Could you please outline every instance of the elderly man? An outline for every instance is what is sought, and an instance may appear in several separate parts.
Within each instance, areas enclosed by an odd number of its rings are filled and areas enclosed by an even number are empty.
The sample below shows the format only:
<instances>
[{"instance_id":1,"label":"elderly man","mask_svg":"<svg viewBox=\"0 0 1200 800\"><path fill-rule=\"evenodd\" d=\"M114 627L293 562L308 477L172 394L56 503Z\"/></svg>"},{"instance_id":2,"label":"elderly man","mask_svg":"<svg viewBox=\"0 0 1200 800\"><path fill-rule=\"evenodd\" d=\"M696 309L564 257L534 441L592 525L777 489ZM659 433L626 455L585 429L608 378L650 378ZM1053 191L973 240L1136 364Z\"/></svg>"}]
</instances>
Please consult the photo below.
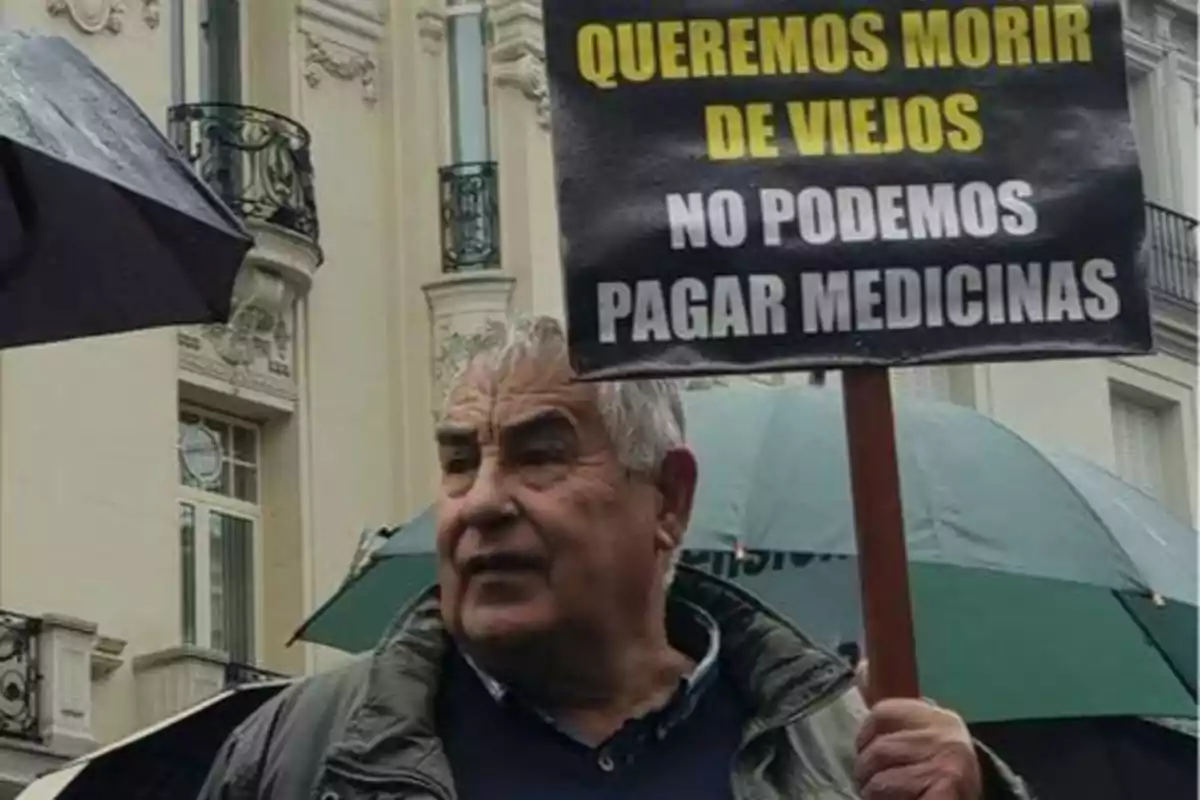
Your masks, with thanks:
<instances>
[{"instance_id":1,"label":"elderly man","mask_svg":"<svg viewBox=\"0 0 1200 800\"><path fill-rule=\"evenodd\" d=\"M698 465L684 445L682 405L673 385L660 381L590 384L573 382L561 326L544 317L494 329L454 384L436 434L442 474L438 511L438 586L402 612L374 652L334 672L307 679L275 698L233 733L212 770L201 800L572 800L668 800L835 800L1019 800L1028 796L1020 781L972 739L959 716L921 701L888 700L866 711L851 670L750 595L709 575L674 565L691 513Z\"/></svg>"}]
</instances>

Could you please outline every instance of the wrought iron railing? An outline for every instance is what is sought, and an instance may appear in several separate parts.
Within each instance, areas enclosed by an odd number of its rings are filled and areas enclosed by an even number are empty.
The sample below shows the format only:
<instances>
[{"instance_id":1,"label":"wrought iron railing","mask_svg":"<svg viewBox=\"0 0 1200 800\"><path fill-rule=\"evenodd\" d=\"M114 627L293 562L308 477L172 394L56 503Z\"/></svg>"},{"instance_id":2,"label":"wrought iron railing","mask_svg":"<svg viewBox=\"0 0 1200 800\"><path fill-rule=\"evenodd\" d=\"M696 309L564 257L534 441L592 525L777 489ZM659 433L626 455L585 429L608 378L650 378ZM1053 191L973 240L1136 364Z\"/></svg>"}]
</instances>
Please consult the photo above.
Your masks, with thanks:
<instances>
[{"instance_id":1,"label":"wrought iron railing","mask_svg":"<svg viewBox=\"0 0 1200 800\"><path fill-rule=\"evenodd\" d=\"M225 672L225 684L226 688L252 683L290 678L290 676L248 664L236 663L231 662L226 665Z\"/></svg>"},{"instance_id":2,"label":"wrought iron railing","mask_svg":"<svg viewBox=\"0 0 1200 800\"><path fill-rule=\"evenodd\" d=\"M439 169L443 273L454 273L497 268L500 264L500 237L497 168L495 162L474 162L450 165Z\"/></svg>"},{"instance_id":3,"label":"wrought iron railing","mask_svg":"<svg viewBox=\"0 0 1200 800\"><path fill-rule=\"evenodd\" d=\"M40 741L39 696L40 675L38 653L38 639L41 629L41 620L0 610L0 737L14 738L35 742Z\"/></svg>"},{"instance_id":4,"label":"wrought iron railing","mask_svg":"<svg viewBox=\"0 0 1200 800\"><path fill-rule=\"evenodd\" d=\"M1150 251L1148 276L1150 288L1173 298L1193 304L1197 303L1198 260L1196 238L1197 220L1153 203L1148 203L1147 236Z\"/></svg>"},{"instance_id":5,"label":"wrought iron railing","mask_svg":"<svg viewBox=\"0 0 1200 800\"><path fill-rule=\"evenodd\" d=\"M256 107L218 103L173 105L168 113L169 133L173 141L200 176L230 208L244 218L275 224L308 238L316 245L319 241L319 225L314 192L309 131L299 123L281 115Z\"/></svg>"}]
</instances>

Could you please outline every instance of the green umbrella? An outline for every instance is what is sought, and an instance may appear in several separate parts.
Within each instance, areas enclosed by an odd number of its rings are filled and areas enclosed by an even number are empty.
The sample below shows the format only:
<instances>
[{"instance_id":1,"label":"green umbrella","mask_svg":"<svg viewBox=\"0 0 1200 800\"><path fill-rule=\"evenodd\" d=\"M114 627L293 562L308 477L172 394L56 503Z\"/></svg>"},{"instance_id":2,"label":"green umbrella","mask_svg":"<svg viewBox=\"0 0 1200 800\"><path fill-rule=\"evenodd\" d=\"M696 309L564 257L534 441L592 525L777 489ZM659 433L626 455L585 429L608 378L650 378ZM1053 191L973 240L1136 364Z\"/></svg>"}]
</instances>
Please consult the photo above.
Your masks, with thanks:
<instances>
[{"instance_id":1,"label":"green umbrella","mask_svg":"<svg viewBox=\"0 0 1200 800\"><path fill-rule=\"evenodd\" d=\"M898 444L922 689L974 721L1096 715L1195 716L1197 534L1150 498L1094 465L1069 456L1043 453L995 421L955 405L901 402L897 407ZM762 388L696 390L685 394L689 441L700 459L701 477L685 562L742 583L830 645L859 638L860 631L853 527L840 394L832 389ZM365 567L297 633L306 640L354 651L370 648L398 608L433 578L433 523L429 510L391 535Z\"/></svg>"}]
</instances>

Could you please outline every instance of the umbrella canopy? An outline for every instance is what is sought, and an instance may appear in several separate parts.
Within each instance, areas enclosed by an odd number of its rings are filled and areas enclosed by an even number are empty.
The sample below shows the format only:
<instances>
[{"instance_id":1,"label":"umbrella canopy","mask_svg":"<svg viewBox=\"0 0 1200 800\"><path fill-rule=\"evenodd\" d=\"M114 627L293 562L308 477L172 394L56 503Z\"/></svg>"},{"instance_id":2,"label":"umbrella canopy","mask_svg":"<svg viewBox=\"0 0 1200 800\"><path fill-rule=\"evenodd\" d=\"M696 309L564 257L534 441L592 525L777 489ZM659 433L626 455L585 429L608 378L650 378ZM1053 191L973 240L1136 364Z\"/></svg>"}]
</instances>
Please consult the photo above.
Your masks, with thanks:
<instances>
[{"instance_id":1,"label":"umbrella canopy","mask_svg":"<svg viewBox=\"0 0 1200 800\"><path fill-rule=\"evenodd\" d=\"M1038 800L1134 800L1191 800L1198 796L1196 726L1187 729L1169 720L1158 721L1135 718L1100 718L990 724L971 727L974 734L1003 758L1030 785Z\"/></svg>"},{"instance_id":2,"label":"umbrella canopy","mask_svg":"<svg viewBox=\"0 0 1200 800\"><path fill-rule=\"evenodd\" d=\"M1046 455L995 421L951 404L901 403L897 406L898 444L922 689L976 721L1096 715L1195 716L1197 533L1142 493L1103 470L1068 455ZM829 645L858 640L860 631L855 545L840 393L832 389L776 388L694 390L684 395L689 439L700 460L700 484L684 562L740 582ZM428 511L390 536L367 567L306 623L301 638L353 651L371 647L397 609L433 579L433 518Z\"/></svg>"},{"instance_id":3,"label":"umbrella canopy","mask_svg":"<svg viewBox=\"0 0 1200 800\"><path fill-rule=\"evenodd\" d=\"M165 325L225 321L229 314L234 279L252 241L239 221L198 177L132 99L64 38L0 32L0 347L33 344Z\"/></svg>"},{"instance_id":4,"label":"umbrella canopy","mask_svg":"<svg viewBox=\"0 0 1200 800\"><path fill-rule=\"evenodd\" d=\"M197 797L215 758L230 733L264 703L290 684L290 679L243 684L223 692L131 737L96 751L36 780L17 796L17 800L93 800L97 798L136 798L140 800L174 800Z\"/></svg>"}]
</instances>

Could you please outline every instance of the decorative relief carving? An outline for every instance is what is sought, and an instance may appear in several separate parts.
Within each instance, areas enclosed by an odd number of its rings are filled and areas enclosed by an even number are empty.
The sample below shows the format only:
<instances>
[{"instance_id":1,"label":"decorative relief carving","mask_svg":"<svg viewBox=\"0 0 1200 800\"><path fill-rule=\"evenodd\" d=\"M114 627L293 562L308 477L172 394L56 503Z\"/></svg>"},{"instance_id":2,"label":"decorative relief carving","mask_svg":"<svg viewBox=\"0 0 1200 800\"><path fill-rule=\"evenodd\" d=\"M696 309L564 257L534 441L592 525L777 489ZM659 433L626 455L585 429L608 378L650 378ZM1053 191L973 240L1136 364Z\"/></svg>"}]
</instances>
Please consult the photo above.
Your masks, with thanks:
<instances>
[{"instance_id":1,"label":"decorative relief carving","mask_svg":"<svg viewBox=\"0 0 1200 800\"><path fill-rule=\"evenodd\" d=\"M143 4L142 17L145 24L151 29L157 29L161 22L161 0L143 0Z\"/></svg>"},{"instance_id":2,"label":"decorative relief carving","mask_svg":"<svg viewBox=\"0 0 1200 800\"><path fill-rule=\"evenodd\" d=\"M512 61L495 63L493 72L496 85L516 89L535 104L538 123L542 128L548 128L550 123L550 106L549 87L546 71L544 55L539 51L528 50Z\"/></svg>"},{"instance_id":3,"label":"decorative relief carving","mask_svg":"<svg viewBox=\"0 0 1200 800\"><path fill-rule=\"evenodd\" d=\"M549 84L547 79L540 3L530 0L492 0L487 7L492 36L492 69L496 86L515 88L535 104L539 126L549 128L550 108Z\"/></svg>"},{"instance_id":4,"label":"decorative relief carving","mask_svg":"<svg viewBox=\"0 0 1200 800\"><path fill-rule=\"evenodd\" d=\"M474 272L446 276L423 286L429 308L431 345L430 353L431 401L435 418L440 413L451 382L466 365L470 356L482 346L503 335L503 320L510 307L515 279L497 270L482 270Z\"/></svg>"},{"instance_id":5,"label":"decorative relief carving","mask_svg":"<svg viewBox=\"0 0 1200 800\"><path fill-rule=\"evenodd\" d=\"M247 264L240 272L234 287L233 308L228 323L187 328L178 334L181 365L192 372L225 381L235 388L251 388L291 400L295 398L292 339L295 290L280 276L262 268Z\"/></svg>"},{"instance_id":6,"label":"decorative relief carving","mask_svg":"<svg viewBox=\"0 0 1200 800\"><path fill-rule=\"evenodd\" d=\"M442 321L435 329L435 352L433 362L433 377L435 393L434 417L439 415L452 382L466 366L471 356L484 348L489 340L502 335L502 324L498 320L484 325L472 332L466 333L456 330L450 321Z\"/></svg>"},{"instance_id":7,"label":"decorative relief carving","mask_svg":"<svg viewBox=\"0 0 1200 800\"><path fill-rule=\"evenodd\" d=\"M106 31L113 34L120 33L123 28L123 16L127 10L123 0L47 0L46 10L51 17L65 16L81 31L90 34L96 34Z\"/></svg>"},{"instance_id":8,"label":"decorative relief carving","mask_svg":"<svg viewBox=\"0 0 1200 800\"><path fill-rule=\"evenodd\" d=\"M289 322L294 293L281 277L254 267L247 267L239 273L233 292L233 308L228 324L207 326L206 334L221 358L231 365L247 367L263 356L268 358L272 369L290 377L290 354L291 334Z\"/></svg>"},{"instance_id":9,"label":"decorative relief carving","mask_svg":"<svg viewBox=\"0 0 1200 800\"><path fill-rule=\"evenodd\" d=\"M445 48L446 26L445 15L441 10L427 7L418 10L416 15L418 36L423 51L431 55L440 55Z\"/></svg>"},{"instance_id":10,"label":"decorative relief carving","mask_svg":"<svg viewBox=\"0 0 1200 800\"><path fill-rule=\"evenodd\" d=\"M540 0L486 0L488 17L492 28L494 48L502 52L509 49L530 48L543 51L543 32L541 6Z\"/></svg>"},{"instance_id":11,"label":"decorative relief carving","mask_svg":"<svg viewBox=\"0 0 1200 800\"><path fill-rule=\"evenodd\" d=\"M356 80L361 83L364 101L371 107L378 101L376 78L377 67L375 61L365 53L340 46L319 38L310 33L305 33L306 49L304 76L310 87L319 87L325 73L341 80Z\"/></svg>"}]
</instances>

